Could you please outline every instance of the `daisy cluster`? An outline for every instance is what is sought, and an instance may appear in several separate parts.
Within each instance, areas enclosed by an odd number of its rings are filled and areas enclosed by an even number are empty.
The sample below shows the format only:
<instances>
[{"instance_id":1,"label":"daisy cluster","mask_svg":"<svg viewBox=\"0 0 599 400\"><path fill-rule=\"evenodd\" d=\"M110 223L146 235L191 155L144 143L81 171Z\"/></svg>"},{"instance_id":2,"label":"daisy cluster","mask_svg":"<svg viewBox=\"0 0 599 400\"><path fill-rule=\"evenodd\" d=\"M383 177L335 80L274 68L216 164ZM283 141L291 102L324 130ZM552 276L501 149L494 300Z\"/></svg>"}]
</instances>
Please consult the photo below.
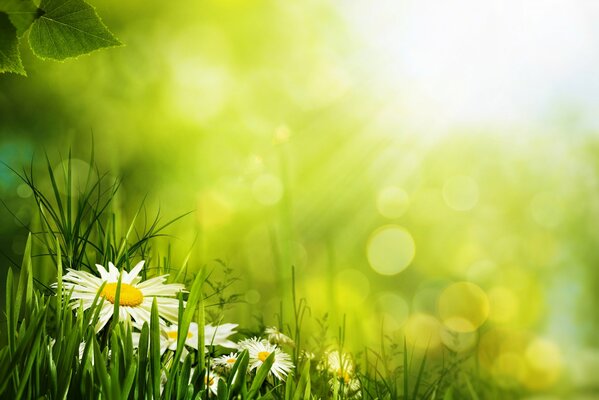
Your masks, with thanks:
<instances>
[{"instance_id":1,"label":"daisy cluster","mask_svg":"<svg viewBox=\"0 0 599 400\"><path fill-rule=\"evenodd\" d=\"M178 313L179 306L178 293L185 290L184 285L175 283L166 284L167 275L159 276L143 281L140 275L145 261L141 261L128 272L124 270L119 271L111 261L106 269L103 265L96 264L99 277L88 272L69 269L62 279L64 296L69 298L71 308L85 311L93 307L99 298L99 317L95 327L97 333L103 330L113 316L114 305L117 301L117 285L121 281L118 302L119 321L129 322L134 330L132 336L134 348L139 346L140 330L144 323L150 324L152 303L156 300L160 319L160 355L168 352L172 354L176 351L179 338ZM210 370L206 375L206 385L212 393L216 394L219 380L226 377L243 351L247 350L249 357L249 373L259 368L270 355L274 354L274 360L269 373L273 380L284 381L294 366L290 355L281 349L280 345L294 346L293 340L273 327L265 329L265 338L254 337L235 342L230 337L236 334L237 324L227 323L216 325L208 324L204 326L204 339L203 348L199 348L199 327L197 323L192 322L184 339L185 347L181 357L182 362L189 353L189 349L216 354L225 354L210 359Z\"/></svg>"}]
</instances>

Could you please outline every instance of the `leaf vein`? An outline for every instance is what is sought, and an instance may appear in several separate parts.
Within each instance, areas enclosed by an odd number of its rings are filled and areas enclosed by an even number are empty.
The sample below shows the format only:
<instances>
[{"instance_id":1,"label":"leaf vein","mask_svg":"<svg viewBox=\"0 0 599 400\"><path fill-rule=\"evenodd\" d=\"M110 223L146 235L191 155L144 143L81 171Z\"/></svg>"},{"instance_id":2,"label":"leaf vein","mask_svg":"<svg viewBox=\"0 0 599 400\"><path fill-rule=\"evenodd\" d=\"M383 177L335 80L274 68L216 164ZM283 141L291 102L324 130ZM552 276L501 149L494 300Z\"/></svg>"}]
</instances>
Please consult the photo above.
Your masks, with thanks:
<instances>
[{"instance_id":1,"label":"leaf vein","mask_svg":"<svg viewBox=\"0 0 599 400\"><path fill-rule=\"evenodd\" d=\"M112 43L112 41L107 39L100 36L95 35L87 31L85 31L70 24L65 23L57 20L43 16L39 18L42 19L62 25L80 32L83 34L87 35L106 42L108 43Z\"/></svg>"}]
</instances>

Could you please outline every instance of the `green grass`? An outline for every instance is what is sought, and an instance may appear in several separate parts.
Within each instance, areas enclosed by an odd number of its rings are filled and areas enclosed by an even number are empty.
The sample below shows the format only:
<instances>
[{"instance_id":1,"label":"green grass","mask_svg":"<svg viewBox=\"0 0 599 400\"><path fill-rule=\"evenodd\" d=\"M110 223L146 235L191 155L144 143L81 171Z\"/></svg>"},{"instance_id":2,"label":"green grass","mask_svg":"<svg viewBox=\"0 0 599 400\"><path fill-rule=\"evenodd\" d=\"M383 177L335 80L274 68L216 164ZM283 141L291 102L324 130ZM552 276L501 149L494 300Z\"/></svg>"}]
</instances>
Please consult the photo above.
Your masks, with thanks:
<instances>
[{"instance_id":1,"label":"green grass","mask_svg":"<svg viewBox=\"0 0 599 400\"><path fill-rule=\"evenodd\" d=\"M159 214L148 223L140 224L141 206L130 223L119 230L121 216L110 207L120 185L117 181L108 182L106 174L91 169L83 188L73 188L69 154L62 180L57 179L47 158L49 193L42 190L31 170L17 174L32 189L39 212L39 230L32 227L19 271L8 270L6 286L6 329L0 333L7 344L0 349L0 398L101 399L286 399L459 399L516 398L522 393L518 388L506 390L494 384L473 366L473 355L459 356L447 349L434 357L382 336L379 350L366 348L352 354L345 346L347 332L343 323L332 336L326 317L319 321L320 332L307 332L303 324L311 315L307 300L297 296L295 268L291 268L292 319L288 321L279 313L279 329L293 339L294 346L281 344L277 351L288 352L295 366L285 380L276 379L270 372L277 354L272 351L257 368L252 368L248 350L241 350L231 370L217 369L213 360L229 351L219 346L207 346L207 352L191 348L184 343L192 322L198 325L198 349L211 340L204 337L204 324L235 321L222 321L223 308L233 306L239 297L230 293L235 277L216 282L207 267L189 269L189 253L179 268L173 266L170 250L164 258L151 246L154 239L165 235L165 229L179 218L162 223ZM161 330L158 304L154 299L149 323L137 328L118 318L122 287L120 277L117 286L112 321L98 333L93 329L100 316L101 305L107 300L97 291L92 307L73 309L68 306L71 293L65 293L61 279L70 268L95 273L94 263L105 265L111 260L121 269L128 271L141 259L151 260L141 275L143 281L164 273L170 273L169 281L185 283L188 291L179 295L178 342L175 350L161 353ZM333 371L327 363L327 357L332 351L352 361ZM55 279L44 285L35 278L40 268L54 267ZM236 340L254 336L265 337L263 330L253 331L240 327ZM210 391L208 375L214 370L223 377L217 381L217 395ZM140 336L134 346L133 334Z\"/></svg>"}]
</instances>

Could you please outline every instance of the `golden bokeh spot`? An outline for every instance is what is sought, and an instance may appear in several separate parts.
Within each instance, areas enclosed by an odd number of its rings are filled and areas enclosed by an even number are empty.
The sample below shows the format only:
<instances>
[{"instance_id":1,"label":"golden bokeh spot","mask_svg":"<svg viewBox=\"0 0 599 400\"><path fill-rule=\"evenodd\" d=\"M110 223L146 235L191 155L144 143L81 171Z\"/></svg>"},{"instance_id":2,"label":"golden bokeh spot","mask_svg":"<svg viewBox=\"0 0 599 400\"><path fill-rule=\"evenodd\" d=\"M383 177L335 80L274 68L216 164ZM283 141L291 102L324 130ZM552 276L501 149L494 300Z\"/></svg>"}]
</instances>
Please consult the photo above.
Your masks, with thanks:
<instances>
[{"instance_id":1,"label":"golden bokeh spot","mask_svg":"<svg viewBox=\"0 0 599 400\"><path fill-rule=\"evenodd\" d=\"M489 301L486 294L481 288L474 284L469 282L458 282L447 287L439 296L438 305L439 316L446 327L451 330L457 332L471 332L479 328L488 319L490 308Z\"/></svg>"},{"instance_id":2,"label":"golden bokeh spot","mask_svg":"<svg viewBox=\"0 0 599 400\"><path fill-rule=\"evenodd\" d=\"M446 347L457 353L469 351L476 346L478 338L478 332L476 331L463 333L459 332L455 332L446 328L441 330L440 334L441 340Z\"/></svg>"},{"instance_id":3,"label":"golden bokeh spot","mask_svg":"<svg viewBox=\"0 0 599 400\"><path fill-rule=\"evenodd\" d=\"M124 306L135 307L140 305L143 301L144 297L142 292L137 288L131 285L125 283L121 283L119 303L120 306ZM111 303L114 304L116 299L117 283L107 283L102 290L103 291L99 294Z\"/></svg>"},{"instance_id":4,"label":"golden bokeh spot","mask_svg":"<svg viewBox=\"0 0 599 400\"><path fill-rule=\"evenodd\" d=\"M258 353L258 359L263 362L268 358L271 353L266 351L262 351Z\"/></svg>"},{"instance_id":5,"label":"golden bokeh spot","mask_svg":"<svg viewBox=\"0 0 599 400\"><path fill-rule=\"evenodd\" d=\"M513 291L505 287L497 286L488 291L488 295L490 306L490 312L489 319L494 322L505 323L512 321L517 316L519 307L519 302L518 298Z\"/></svg>"},{"instance_id":6,"label":"golden bokeh spot","mask_svg":"<svg viewBox=\"0 0 599 400\"><path fill-rule=\"evenodd\" d=\"M441 326L438 320L434 316L422 313L418 313L409 317L409 318L404 329L406 341L418 349L422 350L427 349L431 350L439 346L441 342L440 332Z\"/></svg>"},{"instance_id":7,"label":"golden bokeh spot","mask_svg":"<svg viewBox=\"0 0 599 400\"><path fill-rule=\"evenodd\" d=\"M531 389L536 390L544 389L548 388L554 384L560 376L562 368L562 361L561 352L558 346L554 343L546 339L536 338L529 343L524 353L524 357L528 366L526 379L524 380L524 384Z\"/></svg>"}]
</instances>

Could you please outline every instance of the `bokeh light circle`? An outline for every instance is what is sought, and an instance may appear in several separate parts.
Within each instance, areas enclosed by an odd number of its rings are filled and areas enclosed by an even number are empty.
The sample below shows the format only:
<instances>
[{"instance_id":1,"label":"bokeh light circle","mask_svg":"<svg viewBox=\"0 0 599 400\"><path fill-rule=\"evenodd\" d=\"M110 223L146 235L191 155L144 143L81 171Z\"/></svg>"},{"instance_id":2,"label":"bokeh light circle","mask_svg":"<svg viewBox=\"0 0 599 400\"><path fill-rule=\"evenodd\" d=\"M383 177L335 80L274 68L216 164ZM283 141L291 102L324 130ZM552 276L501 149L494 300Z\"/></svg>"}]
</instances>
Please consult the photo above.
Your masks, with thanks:
<instances>
[{"instance_id":1,"label":"bokeh light circle","mask_svg":"<svg viewBox=\"0 0 599 400\"><path fill-rule=\"evenodd\" d=\"M485 292L478 286L469 282L458 282L447 287L441 294L438 301L438 309L441 320L446 327L451 330L457 332L472 332L479 328L487 319L489 315L490 307L488 298Z\"/></svg>"},{"instance_id":2,"label":"bokeh light circle","mask_svg":"<svg viewBox=\"0 0 599 400\"><path fill-rule=\"evenodd\" d=\"M377 209L381 215L387 218L393 219L401 217L405 213L409 206L409 198L405 191L398 187L392 186L388 186L380 191L377 198Z\"/></svg>"},{"instance_id":3,"label":"bokeh light circle","mask_svg":"<svg viewBox=\"0 0 599 400\"><path fill-rule=\"evenodd\" d=\"M441 342L440 331L442 326L434 316L422 313L416 313L409 317L404 329L406 342L414 347L422 350L426 349L431 350L439 346Z\"/></svg>"},{"instance_id":4,"label":"bokeh light circle","mask_svg":"<svg viewBox=\"0 0 599 400\"><path fill-rule=\"evenodd\" d=\"M457 211L467 211L473 208L477 204L479 197L479 190L477 182L472 178L468 176L454 176L446 181L443 187L443 197L447 205L451 208Z\"/></svg>"},{"instance_id":5,"label":"bokeh light circle","mask_svg":"<svg viewBox=\"0 0 599 400\"><path fill-rule=\"evenodd\" d=\"M33 193L32 189L27 184L23 183L18 186L16 190L17 194L20 198L26 198L30 197Z\"/></svg>"},{"instance_id":6,"label":"bokeh light circle","mask_svg":"<svg viewBox=\"0 0 599 400\"><path fill-rule=\"evenodd\" d=\"M248 304L256 304L260 301L261 297L261 294L257 290L251 289L245 292L245 300L246 300Z\"/></svg>"},{"instance_id":7,"label":"bokeh light circle","mask_svg":"<svg viewBox=\"0 0 599 400\"><path fill-rule=\"evenodd\" d=\"M373 232L368 240L367 249L367 254L368 260L372 268L378 273L384 275L394 275L404 270L413 260L415 253L415 243L410 233L405 229L396 225L388 225L380 228Z\"/></svg>"},{"instance_id":8,"label":"bokeh light circle","mask_svg":"<svg viewBox=\"0 0 599 400\"><path fill-rule=\"evenodd\" d=\"M444 327L440 331L440 337L443 344L448 348L456 353L460 353L468 351L475 347L478 338L478 334L476 331L468 332L455 332Z\"/></svg>"},{"instance_id":9,"label":"bokeh light circle","mask_svg":"<svg viewBox=\"0 0 599 400\"><path fill-rule=\"evenodd\" d=\"M283 186L279 178L271 174L263 174L255 179L252 185L252 192L254 197L260 204L267 205L273 205L279 202L283 194Z\"/></svg>"},{"instance_id":10,"label":"bokeh light circle","mask_svg":"<svg viewBox=\"0 0 599 400\"><path fill-rule=\"evenodd\" d=\"M497 286L488 291L488 295L490 306L490 312L489 319L498 323L507 323L514 319L518 312L519 306L519 301L517 296L511 289L501 286Z\"/></svg>"},{"instance_id":11,"label":"bokeh light circle","mask_svg":"<svg viewBox=\"0 0 599 400\"><path fill-rule=\"evenodd\" d=\"M399 327L405 324L409 316L409 305L403 297L391 292L382 292L377 296L376 303L377 310L382 314L386 322Z\"/></svg>"}]
</instances>

